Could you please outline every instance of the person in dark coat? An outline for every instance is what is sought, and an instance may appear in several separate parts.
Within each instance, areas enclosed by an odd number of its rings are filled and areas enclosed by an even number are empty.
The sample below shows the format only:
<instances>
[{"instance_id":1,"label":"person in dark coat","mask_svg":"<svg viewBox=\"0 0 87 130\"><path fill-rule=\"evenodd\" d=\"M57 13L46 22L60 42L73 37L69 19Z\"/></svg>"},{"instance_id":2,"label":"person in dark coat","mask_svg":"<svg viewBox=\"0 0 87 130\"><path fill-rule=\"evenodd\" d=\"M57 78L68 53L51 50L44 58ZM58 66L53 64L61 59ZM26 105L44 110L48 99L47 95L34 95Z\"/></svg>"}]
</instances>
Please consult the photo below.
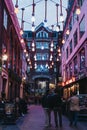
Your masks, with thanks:
<instances>
[{"instance_id":1,"label":"person in dark coat","mask_svg":"<svg viewBox=\"0 0 87 130\"><path fill-rule=\"evenodd\" d=\"M48 106L49 110L48 112L49 116L49 126L51 126L51 114L53 110L54 102L53 95L54 97L54 88L50 88L52 89L49 89L49 93L47 97Z\"/></svg>"},{"instance_id":2,"label":"person in dark coat","mask_svg":"<svg viewBox=\"0 0 87 130\"><path fill-rule=\"evenodd\" d=\"M50 90L46 90L45 94L42 96L41 103L44 111L45 117L45 126L48 127L49 125L49 111L47 98L49 91Z\"/></svg>"},{"instance_id":3,"label":"person in dark coat","mask_svg":"<svg viewBox=\"0 0 87 130\"><path fill-rule=\"evenodd\" d=\"M60 94L59 95L59 90L57 89L55 89L55 93L53 97L53 105L54 117L55 123L55 127L58 127L58 124L61 128L62 126L62 100ZM58 123L59 121L59 125Z\"/></svg>"}]
</instances>

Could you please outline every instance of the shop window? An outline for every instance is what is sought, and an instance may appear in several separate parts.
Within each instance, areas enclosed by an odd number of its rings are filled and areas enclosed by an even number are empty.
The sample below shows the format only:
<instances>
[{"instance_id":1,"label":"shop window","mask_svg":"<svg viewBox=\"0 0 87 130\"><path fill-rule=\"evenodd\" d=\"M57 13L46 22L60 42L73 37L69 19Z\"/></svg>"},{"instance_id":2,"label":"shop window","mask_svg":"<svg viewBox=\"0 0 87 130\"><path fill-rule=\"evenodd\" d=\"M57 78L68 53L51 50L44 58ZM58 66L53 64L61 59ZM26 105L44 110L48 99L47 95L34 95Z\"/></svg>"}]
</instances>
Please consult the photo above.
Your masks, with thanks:
<instances>
[{"instance_id":1,"label":"shop window","mask_svg":"<svg viewBox=\"0 0 87 130\"><path fill-rule=\"evenodd\" d=\"M80 37L81 38L85 32L85 17L83 17L79 25L79 29L80 33L79 31Z\"/></svg>"},{"instance_id":2,"label":"shop window","mask_svg":"<svg viewBox=\"0 0 87 130\"><path fill-rule=\"evenodd\" d=\"M80 52L80 69L84 69L85 67L85 49L82 49Z\"/></svg>"},{"instance_id":3,"label":"shop window","mask_svg":"<svg viewBox=\"0 0 87 130\"><path fill-rule=\"evenodd\" d=\"M76 46L78 41L77 42L78 35L77 34L77 30L76 30L73 37L74 39L74 48Z\"/></svg>"},{"instance_id":4,"label":"shop window","mask_svg":"<svg viewBox=\"0 0 87 130\"><path fill-rule=\"evenodd\" d=\"M74 60L74 74L77 74L78 70L78 66L77 57L75 57Z\"/></svg>"}]
</instances>

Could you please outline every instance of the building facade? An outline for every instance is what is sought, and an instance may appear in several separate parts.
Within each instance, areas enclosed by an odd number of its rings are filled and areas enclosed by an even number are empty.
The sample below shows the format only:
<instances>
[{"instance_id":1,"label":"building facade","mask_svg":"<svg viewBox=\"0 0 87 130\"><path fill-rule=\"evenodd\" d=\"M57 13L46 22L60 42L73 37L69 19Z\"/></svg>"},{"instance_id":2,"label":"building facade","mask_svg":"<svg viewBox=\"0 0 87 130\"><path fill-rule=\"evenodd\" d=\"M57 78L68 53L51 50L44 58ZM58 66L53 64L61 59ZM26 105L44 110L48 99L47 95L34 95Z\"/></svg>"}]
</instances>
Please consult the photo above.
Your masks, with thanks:
<instances>
[{"instance_id":1,"label":"building facade","mask_svg":"<svg viewBox=\"0 0 87 130\"><path fill-rule=\"evenodd\" d=\"M62 56L62 74L63 80L62 84L63 88L63 96L66 98L68 98L71 94L72 91L77 91L78 94L86 94L87 92L87 15L86 11L87 5L87 1L85 0L73 0L71 1L69 0L68 4L68 8L66 22L64 28L63 35L63 39ZM79 14L76 14L77 7L80 7Z\"/></svg>"},{"instance_id":2,"label":"building facade","mask_svg":"<svg viewBox=\"0 0 87 130\"><path fill-rule=\"evenodd\" d=\"M26 69L25 71L26 65L26 64L24 56L25 55L23 50L24 48L24 43L22 46L21 42L22 36L20 36L20 29L16 14L14 12L14 7L12 1L13 0L6 1L8 0L1 1L3 0L0 0L0 97L2 96L7 99L12 100L17 96L23 96L22 91L23 87L22 82L22 77L26 75Z\"/></svg>"},{"instance_id":3,"label":"building facade","mask_svg":"<svg viewBox=\"0 0 87 130\"><path fill-rule=\"evenodd\" d=\"M44 27L44 23L42 23L36 27L34 32L30 31L25 31L24 33L24 37L26 40L26 42L28 53L26 60L27 59L28 68L27 69L28 81L31 87L33 87L34 88L30 90L36 89L35 90L37 94L38 91L43 91L44 89L49 87L49 84L57 84L58 81L57 80L59 75L59 71L60 55L60 48L58 40L59 39L58 36L61 35L61 32L59 33L50 29L46 27Z\"/></svg>"}]
</instances>

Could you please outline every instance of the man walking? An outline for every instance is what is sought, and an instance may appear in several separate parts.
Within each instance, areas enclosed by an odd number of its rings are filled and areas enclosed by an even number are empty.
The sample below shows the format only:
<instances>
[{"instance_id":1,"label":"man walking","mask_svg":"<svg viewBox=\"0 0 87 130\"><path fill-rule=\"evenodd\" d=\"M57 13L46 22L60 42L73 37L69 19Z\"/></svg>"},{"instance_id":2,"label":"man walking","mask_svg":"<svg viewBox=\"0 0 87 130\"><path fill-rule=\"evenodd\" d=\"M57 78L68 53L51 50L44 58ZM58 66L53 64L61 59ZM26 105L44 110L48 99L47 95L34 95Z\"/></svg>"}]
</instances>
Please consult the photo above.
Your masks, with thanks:
<instances>
[{"instance_id":1,"label":"man walking","mask_svg":"<svg viewBox=\"0 0 87 130\"><path fill-rule=\"evenodd\" d=\"M58 124L61 128L62 126L62 102L59 91L58 89L55 89L55 93L53 97L53 105L54 117L55 123L55 127L58 127ZM59 121L59 125L58 123Z\"/></svg>"}]
</instances>

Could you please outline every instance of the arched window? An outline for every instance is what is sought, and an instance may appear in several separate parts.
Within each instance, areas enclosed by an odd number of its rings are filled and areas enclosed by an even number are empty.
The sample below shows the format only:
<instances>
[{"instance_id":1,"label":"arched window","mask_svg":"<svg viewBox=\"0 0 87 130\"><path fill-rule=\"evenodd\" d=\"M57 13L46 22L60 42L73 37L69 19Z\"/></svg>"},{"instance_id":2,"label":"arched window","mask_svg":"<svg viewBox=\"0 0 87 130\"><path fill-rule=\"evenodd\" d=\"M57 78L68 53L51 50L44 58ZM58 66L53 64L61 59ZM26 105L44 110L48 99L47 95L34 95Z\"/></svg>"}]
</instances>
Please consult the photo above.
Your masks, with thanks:
<instances>
[{"instance_id":1,"label":"arched window","mask_svg":"<svg viewBox=\"0 0 87 130\"><path fill-rule=\"evenodd\" d=\"M40 31L36 34L36 38L48 38L48 33L44 31Z\"/></svg>"}]
</instances>

